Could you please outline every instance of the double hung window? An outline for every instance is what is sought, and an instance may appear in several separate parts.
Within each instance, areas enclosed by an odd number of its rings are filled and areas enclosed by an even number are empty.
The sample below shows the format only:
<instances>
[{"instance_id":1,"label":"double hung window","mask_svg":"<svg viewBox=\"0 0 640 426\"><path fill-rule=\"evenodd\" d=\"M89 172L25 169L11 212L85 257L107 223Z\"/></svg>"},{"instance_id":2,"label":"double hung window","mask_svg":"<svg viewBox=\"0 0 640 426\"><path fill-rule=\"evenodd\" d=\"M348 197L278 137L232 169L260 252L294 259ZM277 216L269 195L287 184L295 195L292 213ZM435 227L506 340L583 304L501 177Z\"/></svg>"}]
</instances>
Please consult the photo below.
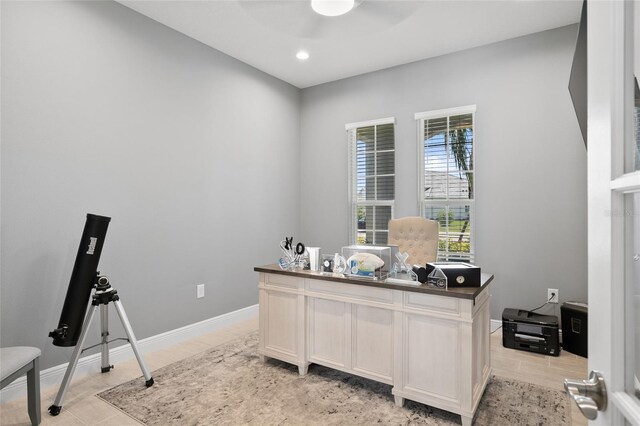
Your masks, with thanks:
<instances>
[{"instance_id":1,"label":"double hung window","mask_svg":"<svg viewBox=\"0 0 640 426\"><path fill-rule=\"evenodd\" d=\"M474 123L475 105L457 108L415 114L418 123L420 168L419 177L419 198L422 217L439 221L439 243L438 258L442 261L453 261L457 260L474 262L474 228L475 182L474 153L475 143Z\"/></svg>"},{"instance_id":2,"label":"double hung window","mask_svg":"<svg viewBox=\"0 0 640 426\"><path fill-rule=\"evenodd\" d=\"M350 204L351 208L350 229L350 243L381 245L387 244L388 238L388 222L393 216L395 192L395 122L394 118L383 119L346 125L349 147Z\"/></svg>"}]
</instances>

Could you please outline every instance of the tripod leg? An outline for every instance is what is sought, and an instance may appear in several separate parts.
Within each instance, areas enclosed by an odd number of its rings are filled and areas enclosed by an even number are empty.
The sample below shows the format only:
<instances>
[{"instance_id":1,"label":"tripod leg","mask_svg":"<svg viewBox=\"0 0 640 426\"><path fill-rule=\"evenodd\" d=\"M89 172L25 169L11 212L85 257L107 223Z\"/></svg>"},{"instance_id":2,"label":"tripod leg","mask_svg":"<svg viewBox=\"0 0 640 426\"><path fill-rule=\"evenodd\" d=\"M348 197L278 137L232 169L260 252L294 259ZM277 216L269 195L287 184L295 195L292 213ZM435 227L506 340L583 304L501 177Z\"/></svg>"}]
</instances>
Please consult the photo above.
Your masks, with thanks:
<instances>
[{"instance_id":1,"label":"tripod leg","mask_svg":"<svg viewBox=\"0 0 640 426\"><path fill-rule=\"evenodd\" d=\"M101 326L101 372L104 373L108 372L114 367L109 364L109 359L108 338L109 334L108 327L108 306L104 304L100 304Z\"/></svg>"},{"instance_id":2,"label":"tripod leg","mask_svg":"<svg viewBox=\"0 0 640 426\"><path fill-rule=\"evenodd\" d=\"M129 322L120 300L115 300L114 303L117 312L127 335L132 348L143 374L146 381L146 386L149 387L153 385L154 381L151 375L147 369L145 365L144 361L139 351L138 345L132 328Z\"/></svg>"},{"instance_id":3,"label":"tripod leg","mask_svg":"<svg viewBox=\"0 0 640 426\"><path fill-rule=\"evenodd\" d=\"M98 307L91 305L88 310L82 328L81 334L72 354L72 356L66 371L60 388L54 401L54 404L50 406L48 410L53 417L59 414L62 407L63 400L78 362L87 333L89 329L93 317Z\"/></svg>"}]
</instances>

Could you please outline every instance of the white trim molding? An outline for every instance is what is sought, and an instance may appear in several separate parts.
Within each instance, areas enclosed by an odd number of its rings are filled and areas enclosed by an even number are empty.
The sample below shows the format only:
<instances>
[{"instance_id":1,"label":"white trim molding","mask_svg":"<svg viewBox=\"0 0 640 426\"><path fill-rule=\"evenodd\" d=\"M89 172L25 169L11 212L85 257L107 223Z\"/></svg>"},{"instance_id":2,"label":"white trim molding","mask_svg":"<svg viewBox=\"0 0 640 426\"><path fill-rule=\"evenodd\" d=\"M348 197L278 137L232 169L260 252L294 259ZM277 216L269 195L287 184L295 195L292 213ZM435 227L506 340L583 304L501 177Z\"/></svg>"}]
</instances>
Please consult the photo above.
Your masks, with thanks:
<instances>
[{"instance_id":1,"label":"white trim molding","mask_svg":"<svg viewBox=\"0 0 640 426\"><path fill-rule=\"evenodd\" d=\"M637 400L633 397L625 392L611 392L611 398L614 404L619 411L624 415L625 419L629 421L630 424L638 424L633 422L640 418L640 409Z\"/></svg>"},{"instance_id":2,"label":"white trim molding","mask_svg":"<svg viewBox=\"0 0 640 426\"><path fill-rule=\"evenodd\" d=\"M141 352L143 354L166 348L176 344L220 329L250 319L258 314L258 304L224 314L137 341ZM101 353L96 353L79 359L73 378L75 380L100 372L101 362ZM47 388L59 386L69 363L66 363L41 371L40 376L41 389L46 390ZM23 376L0 391L0 404L25 397L27 392L26 381L26 376ZM119 363L135 358L130 344L125 344L109 350L109 360L113 363Z\"/></svg>"},{"instance_id":3,"label":"white trim molding","mask_svg":"<svg viewBox=\"0 0 640 426\"><path fill-rule=\"evenodd\" d=\"M432 118L437 118L445 116L458 115L463 114L476 113L476 105L468 105L466 106L456 107L452 108L421 112L415 113L415 120L427 119Z\"/></svg>"},{"instance_id":4,"label":"white trim molding","mask_svg":"<svg viewBox=\"0 0 640 426\"><path fill-rule=\"evenodd\" d=\"M396 125L395 117L388 117L384 118L359 122L349 123L345 124L345 130L347 131L358 128L372 126L377 125L392 124Z\"/></svg>"},{"instance_id":5,"label":"white trim molding","mask_svg":"<svg viewBox=\"0 0 640 426\"><path fill-rule=\"evenodd\" d=\"M634 172L632 173L625 174L611 181L611 189L615 191L626 193L636 192L640 190L640 172Z\"/></svg>"}]
</instances>

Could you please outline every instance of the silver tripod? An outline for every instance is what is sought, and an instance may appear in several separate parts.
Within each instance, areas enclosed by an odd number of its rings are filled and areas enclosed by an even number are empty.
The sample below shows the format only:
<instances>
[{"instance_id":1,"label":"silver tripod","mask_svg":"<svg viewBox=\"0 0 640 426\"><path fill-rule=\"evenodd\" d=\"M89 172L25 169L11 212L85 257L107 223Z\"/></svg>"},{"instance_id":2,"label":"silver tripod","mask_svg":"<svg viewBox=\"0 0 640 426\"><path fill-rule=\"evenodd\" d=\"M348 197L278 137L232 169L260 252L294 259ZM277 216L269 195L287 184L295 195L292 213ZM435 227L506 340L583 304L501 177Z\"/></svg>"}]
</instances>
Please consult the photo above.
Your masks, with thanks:
<instances>
[{"instance_id":1,"label":"silver tripod","mask_svg":"<svg viewBox=\"0 0 640 426\"><path fill-rule=\"evenodd\" d=\"M148 388L153 385L154 381L146 366L140 353L135 335L115 289L112 288L106 276L98 276L95 287L95 291L92 297L91 305L87 311L83 324L79 340L74 349L60 388L54 401L48 410L53 417L60 413L66 392L77 365L81 353L97 346L101 346L101 372L105 373L111 370L114 366L109 364L109 355L108 344L117 340L127 340L131 346L145 379L145 384ZM112 301L127 335L127 339L121 338L108 340L109 333L108 328L108 305ZM87 333L98 307L100 307L101 331L101 343L82 349Z\"/></svg>"}]
</instances>

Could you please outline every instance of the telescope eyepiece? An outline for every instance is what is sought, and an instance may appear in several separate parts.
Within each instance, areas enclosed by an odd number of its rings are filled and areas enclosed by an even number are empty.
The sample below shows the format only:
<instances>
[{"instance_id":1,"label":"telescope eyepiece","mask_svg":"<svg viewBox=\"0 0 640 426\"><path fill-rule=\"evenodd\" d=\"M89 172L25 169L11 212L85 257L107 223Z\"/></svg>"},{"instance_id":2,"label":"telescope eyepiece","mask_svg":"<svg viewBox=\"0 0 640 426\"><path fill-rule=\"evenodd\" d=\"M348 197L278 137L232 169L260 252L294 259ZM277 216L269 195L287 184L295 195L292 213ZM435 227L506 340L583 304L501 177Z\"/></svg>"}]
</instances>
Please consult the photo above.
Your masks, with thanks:
<instances>
[{"instance_id":1,"label":"telescope eyepiece","mask_svg":"<svg viewBox=\"0 0 640 426\"><path fill-rule=\"evenodd\" d=\"M105 286L109 284L109 280L107 276L98 276L97 283L101 286Z\"/></svg>"},{"instance_id":2,"label":"telescope eyepiece","mask_svg":"<svg viewBox=\"0 0 640 426\"><path fill-rule=\"evenodd\" d=\"M68 328L68 327L65 323L58 328L54 330L49 333L48 337L51 337L55 339L63 339L67 336Z\"/></svg>"}]
</instances>

